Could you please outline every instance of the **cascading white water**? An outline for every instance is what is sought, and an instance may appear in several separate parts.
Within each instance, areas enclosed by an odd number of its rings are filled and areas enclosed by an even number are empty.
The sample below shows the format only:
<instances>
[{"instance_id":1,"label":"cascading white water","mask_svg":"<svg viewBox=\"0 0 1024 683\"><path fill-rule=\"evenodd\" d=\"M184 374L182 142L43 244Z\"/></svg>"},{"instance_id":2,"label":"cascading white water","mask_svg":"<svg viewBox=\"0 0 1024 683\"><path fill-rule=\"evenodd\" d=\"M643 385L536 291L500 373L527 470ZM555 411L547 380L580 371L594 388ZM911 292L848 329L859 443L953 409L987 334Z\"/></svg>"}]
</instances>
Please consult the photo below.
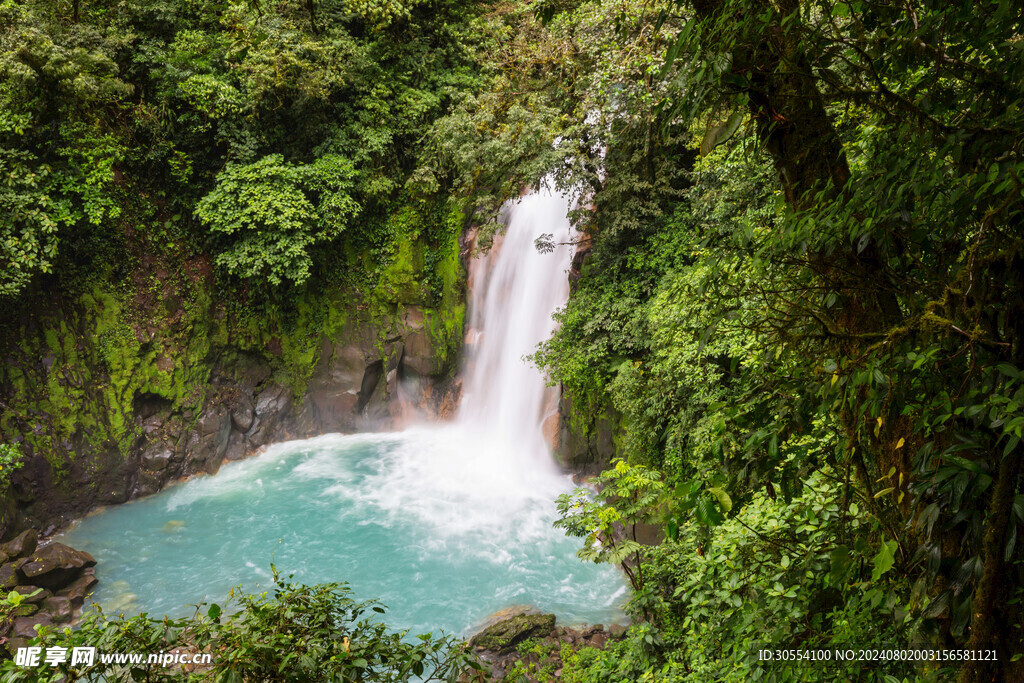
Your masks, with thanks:
<instances>
[{"instance_id":1,"label":"cascading white water","mask_svg":"<svg viewBox=\"0 0 1024 683\"><path fill-rule=\"evenodd\" d=\"M553 527L556 495L571 490L572 482L554 466L541 427L552 396L540 372L523 358L553 331L552 312L566 300L570 248L560 245L553 254L538 254L533 243L541 233L551 233L559 244L569 241L568 198L542 191L507 207L508 230L495 249L472 265L471 344L458 419L443 425L423 425L388 434L330 435L279 444L248 460L227 464L217 476L196 478L151 497L113 508L85 519L67 534L67 543L94 553L102 579L95 599L115 609L181 614L205 596L218 601L237 583L249 590L266 590L269 563L305 582L348 581L358 597L378 597L391 607L389 623L419 632L440 628L464 634L494 610L525 603L556 614L563 623L609 623L619 618L618 604L626 590L621 576L612 567L581 563L573 554L578 544Z\"/></svg>"},{"instance_id":2,"label":"cascading white water","mask_svg":"<svg viewBox=\"0 0 1024 683\"><path fill-rule=\"evenodd\" d=\"M553 333L555 326L552 315L565 302L569 293L567 273L572 257L570 242L571 228L567 215L570 206L568 196L545 190L527 196L507 207L507 230L487 254L474 259L471 270L470 361L464 372L463 395L457 422L463 429L487 435L488 440L512 446L514 452L502 452L501 456L512 457L519 467L552 473L554 469L542 431L542 421L551 414L553 394L541 373L524 358ZM535 239L543 234L552 235L556 245L552 253L540 254L535 246Z\"/></svg>"},{"instance_id":3,"label":"cascading white water","mask_svg":"<svg viewBox=\"0 0 1024 683\"><path fill-rule=\"evenodd\" d=\"M406 429L402 458L378 483L377 503L388 510L416 513L422 521L432 524L442 536L471 530L505 537L514 536L525 542L549 535L556 495L571 489L570 478L558 471L543 433L542 422L556 407L557 394L547 386L545 376L525 358L554 331L553 313L568 297L568 271L572 257L569 197L546 188L505 205L506 230L490 251L474 258L470 270L470 314L466 364L463 370L463 394L457 416L453 423ZM542 254L535 248L535 239L549 233L556 244L554 252Z\"/></svg>"}]
</instances>

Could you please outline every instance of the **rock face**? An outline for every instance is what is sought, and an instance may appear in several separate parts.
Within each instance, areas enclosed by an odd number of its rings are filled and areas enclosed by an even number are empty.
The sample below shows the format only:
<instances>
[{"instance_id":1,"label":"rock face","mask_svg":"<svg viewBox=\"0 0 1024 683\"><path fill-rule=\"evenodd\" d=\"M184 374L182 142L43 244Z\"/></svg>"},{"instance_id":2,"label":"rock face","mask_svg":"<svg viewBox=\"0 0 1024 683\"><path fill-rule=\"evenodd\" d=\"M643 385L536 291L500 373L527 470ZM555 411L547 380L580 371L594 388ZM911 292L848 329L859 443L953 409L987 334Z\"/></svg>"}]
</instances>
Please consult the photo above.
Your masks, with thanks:
<instances>
[{"instance_id":1,"label":"rock face","mask_svg":"<svg viewBox=\"0 0 1024 683\"><path fill-rule=\"evenodd\" d=\"M22 596L20 604L13 610L11 619L0 624L0 643L6 637L6 646L12 654L35 634L36 625L70 624L87 595L97 583L93 568L96 563L91 555L56 542L37 548L37 533L30 529L2 546L8 557L0 567L0 577L5 591L14 591Z\"/></svg>"},{"instance_id":2,"label":"rock face","mask_svg":"<svg viewBox=\"0 0 1024 683\"><path fill-rule=\"evenodd\" d=\"M597 415L583 415L569 392L563 389L559 399L556 424L545 424L545 435L552 446L553 453L562 467L580 479L601 474L618 455L615 437L619 430L620 417L608 401ZM574 291L585 265L591 259L592 237L585 231L578 236L577 245L569 271L570 290Z\"/></svg>"},{"instance_id":3,"label":"rock face","mask_svg":"<svg viewBox=\"0 0 1024 683\"><path fill-rule=\"evenodd\" d=\"M614 439L619 418L611 406L605 406L604 410L596 417L584 418L575 414L575 407L571 395L563 390L558 407L558 424L557 435L553 442L553 449L555 456L564 469L581 476L593 476L603 471L617 455L617 447Z\"/></svg>"},{"instance_id":4,"label":"rock face","mask_svg":"<svg viewBox=\"0 0 1024 683\"><path fill-rule=\"evenodd\" d=\"M23 468L15 476L10 514L0 514L0 538L27 527L47 529L61 527L99 505L118 503L156 492L172 481L196 474L216 472L224 461L241 459L274 442L332 432L349 432L388 429L412 407L440 404L451 387L458 361L451 338L461 339L461 317L449 335L441 334L440 310L396 303L394 311L384 316L352 301L331 334L312 340L301 384L296 386L295 375L285 373L277 356L283 352L281 340L271 339L264 354L227 345L208 349L203 361L210 369L191 393L181 389L194 403L150 393L136 393L120 444L96 440L96 429L79 428L72 439L62 444L67 462L59 468L52 467L53 454L29 453ZM25 547L34 550L35 536L20 536L0 548L7 556L23 556ZM159 334L151 330L142 336L140 350L159 342ZM186 372L188 366L181 360L169 372ZM148 369L155 367L155 361L146 360ZM26 572L44 571L32 565Z\"/></svg>"}]
</instances>

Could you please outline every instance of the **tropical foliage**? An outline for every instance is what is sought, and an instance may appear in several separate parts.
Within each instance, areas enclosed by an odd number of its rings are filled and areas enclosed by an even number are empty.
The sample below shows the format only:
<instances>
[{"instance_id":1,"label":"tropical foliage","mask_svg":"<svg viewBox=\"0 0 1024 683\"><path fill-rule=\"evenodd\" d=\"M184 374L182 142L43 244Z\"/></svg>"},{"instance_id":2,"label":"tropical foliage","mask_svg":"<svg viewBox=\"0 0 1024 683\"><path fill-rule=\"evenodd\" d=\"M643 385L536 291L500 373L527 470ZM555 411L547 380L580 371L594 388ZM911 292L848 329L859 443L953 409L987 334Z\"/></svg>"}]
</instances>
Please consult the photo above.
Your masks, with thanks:
<instances>
[{"instance_id":1,"label":"tropical foliage","mask_svg":"<svg viewBox=\"0 0 1024 683\"><path fill-rule=\"evenodd\" d=\"M305 166L286 164L280 155L270 155L251 164L230 165L219 174L215 188L198 202L195 215L213 231L231 238L231 244L218 255L217 262L231 274L250 279L264 278L276 286L286 279L299 285L309 278L311 260L308 250L311 245L336 238L360 208L346 192L351 188L354 169L349 161L335 155L326 155Z\"/></svg>"},{"instance_id":2,"label":"tropical foliage","mask_svg":"<svg viewBox=\"0 0 1024 683\"><path fill-rule=\"evenodd\" d=\"M999 662L974 661L954 668L865 666L875 676L1015 680L1021 660L1020 431L1024 426L1020 380L1023 129L1016 111L1024 102L1020 7L994 1L981 15L976 4L725 1L642 5L622 2L546 4L550 30L574 37L584 58L596 35L611 36L610 51L585 63L595 75L578 96L581 107L608 96L615 102L591 118L590 138L603 153L604 175L581 222L593 244L556 336L536 357L573 397L578 425L594 424L611 406L621 456L660 471L667 491L649 511L660 515L668 538L643 559L652 595L637 593L636 607L659 636L594 663L594 680L620 680L632 660L628 677L655 675L700 681L765 676L779 680L830 680L833 673L743 661L738 651L759 641L811 645L845 642L993 649ZM602 13L605 25L587 22Z\"/></svg>"},{"instance_id":3,"label":"tropical foliage","mask_svg":"<svg viewBox=\"0 0 1024 683\"><path fill-rule=\"evenodd\" d=\"M385 227L388 216L415 202L443 200L454 171L435 153L431 126L488 79L481 57L490 38L476 5L453 2L336 2L315 0L245 3L12 1L0 2L0 165L7 180L0 189L0 298L9 309L43 289L74 290L89 282L115 281L140 261L139 250L174 263L212 253L225 286L243 285L253 294L306 283L314 270L328 271L334 258L372 251L387 255L395 238ZM409 180L430 177L434 184Z\"/></svg>"},{"instance_id":4,"label":"tropical foliage","mask_svg":"<svg viewBox=\"0 0 1024 683\"><path fill-rule=\"evenodd\" d=\"M100 675L104 681L214 681L220 683L240 681L451 681L480 667L462 645L451 637L427 635L408 637L408 633L393 631L377 619L386 611L377 601L355 602L346 583L330 583L307 587L275 572L273 590L256 595L241 594L235 603L200 605L192 618L108 617L94 606L75 629L44 627L32 642L33 646L66 648L90 647L101 653L162 653L210 654L210 664L108 664L97 655L90 664L64 662L55 666L26 667L9 660L0 665L4 681L61 681L94 680ZM17 603L23 596L13 592L6 602Z\"/></svg>"}]
</instances>

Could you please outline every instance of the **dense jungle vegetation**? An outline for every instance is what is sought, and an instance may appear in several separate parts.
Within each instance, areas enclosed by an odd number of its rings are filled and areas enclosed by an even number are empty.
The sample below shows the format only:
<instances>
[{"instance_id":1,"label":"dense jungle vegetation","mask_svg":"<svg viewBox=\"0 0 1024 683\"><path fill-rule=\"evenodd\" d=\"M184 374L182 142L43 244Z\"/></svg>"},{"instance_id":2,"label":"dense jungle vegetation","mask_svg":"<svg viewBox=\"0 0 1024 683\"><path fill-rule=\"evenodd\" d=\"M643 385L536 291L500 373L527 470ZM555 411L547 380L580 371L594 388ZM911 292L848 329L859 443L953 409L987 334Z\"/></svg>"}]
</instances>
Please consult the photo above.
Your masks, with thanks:
<instances>
[{"instance_id":1,"label":"dense jungle vegetation","mask_svg":"<svg viewBox=\"0 0 1024 683\"><path fill-rule=\"evenodd\" d=\"M580 192L578 272L556 336L533 358L572 399L575 429L611 421L620 459L601 476L602 493L560 499L563 528L583 539L583 559L621 564L633 587L628 637L604 649L576 652L561 677L573 681L1024 681L1024 497L1020 490L1024 429L1024 158L1024 9L1012 1L764 0L539 0L525 4L427 0L253 0L237 3L190 0L0 0L0 252L0 293L5 311L19 311L125 278L145 258L173 268L210 268L219 294L269 312L285 310L300 293L335 281L376 283L404 239L395 216L417 221L428 235L491 220L501 202L547 175ZM995 650L996 660L796 664L757 662L757 650L846 646ZM664 542L644 547L627 533L640 522L664 529ZM16 447L1 450L5 470L17 465Z\"/></svg>"}]
</instances>

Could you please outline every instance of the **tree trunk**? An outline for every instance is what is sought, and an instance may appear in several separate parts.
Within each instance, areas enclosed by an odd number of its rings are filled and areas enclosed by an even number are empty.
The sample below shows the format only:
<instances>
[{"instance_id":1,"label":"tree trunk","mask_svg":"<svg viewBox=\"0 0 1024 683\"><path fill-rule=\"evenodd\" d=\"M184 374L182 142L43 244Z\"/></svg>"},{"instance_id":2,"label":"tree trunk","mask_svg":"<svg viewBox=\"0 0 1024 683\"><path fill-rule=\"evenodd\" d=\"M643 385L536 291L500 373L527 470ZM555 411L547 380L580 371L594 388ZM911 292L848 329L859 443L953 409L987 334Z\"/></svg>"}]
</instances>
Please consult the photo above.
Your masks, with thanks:
<instances>
[{"instance_id":1,"label":"tree trunk","mask_svg":"<svg viewBox=\"0 0 1024 683\"><path fill-rule=\"evenodd\" d=\"M1000 661L1008 661L1017 649L1004 642L1002 630L997 623L1004 611L999 599L1011 593L1003 591L1003 560L1009 527L1013 524L1012 507L1017 490L1017 483L1020 471L1020 453L1015 450L1003 458L990 502L982 549L983 574L973 596L971 634L965 648L973 650L997 649L998 661L968 660L960 674L959 683L988 683L998 680Z\"/></svg>"},{"instance_id":2,"label":"tree trunk","mask_svg":"<svg viewBox=\"0 0 1024 683\"><path fill-rule=\"evenodd\" d=\"M744 78L749 85L742 90L748 96L748 107L760 139L771 156L789 206L796 212L810 210L822 200L815 192L824 190L826 198L839 199L851 175L847 159L838 135L825 109L824 100L796 30L783 28L781 18L798 12L797 0L782 0L776 5L764 2L765 11L777 11L778 20L767 30L758 44L738 45L732 54L732 72ZM829 332L837 336L838 351L849 357L863 344L861 335L867 332L883 332L901 319L901 310L895 294L886 285L888 278L882 261L873 243L859 249L851 242L831 253L813 252L808 255L810 267L828 288L839 295L835 324ZM700 19L714 20L724 5L723 0L695 0L694 5Z\"/></svg>"},{"instance_id":3,"label":"tree trunk","mask_svg":"<svg viewBox=\"0 0 1024 683\"><path fill-rule=\"evenodd\" d=\"M317 23L315 8L315 0L306 0L306 6L309 16L311 28L314 35L318 35L319 31Z\"/></svg>"}]
</instances>

